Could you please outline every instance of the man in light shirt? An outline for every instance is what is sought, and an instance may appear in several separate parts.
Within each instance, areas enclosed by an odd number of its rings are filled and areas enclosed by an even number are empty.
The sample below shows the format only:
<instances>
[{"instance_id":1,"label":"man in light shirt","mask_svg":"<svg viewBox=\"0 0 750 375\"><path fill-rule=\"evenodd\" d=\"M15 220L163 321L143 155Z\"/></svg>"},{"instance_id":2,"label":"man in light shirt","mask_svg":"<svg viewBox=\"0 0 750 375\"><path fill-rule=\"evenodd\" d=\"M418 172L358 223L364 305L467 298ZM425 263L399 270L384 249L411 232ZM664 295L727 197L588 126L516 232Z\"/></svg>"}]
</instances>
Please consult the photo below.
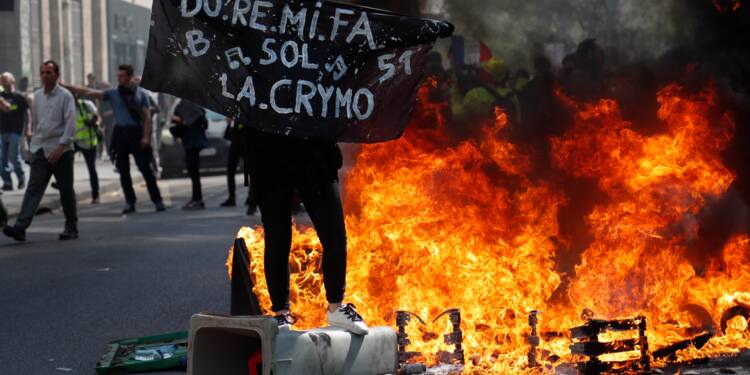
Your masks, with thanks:
<instances>
[{"instance_id":1,"label":"man in light shirt","mask_svg":"<svg viewBox=\"0 0 750 375\"><path fill-rule=\"evenodd\" d=\"M30 151L33 155L32 159L30 176L20 211L14 226L7 226L3 229L4 234L18 241L25 241L25 233L31 222L53 174L59 189L65 220L64 232L59 235L60 240L78 239L76 199L73 184L74 146L76 126L76 114L74 97L69 91L58 85L60 75L58 64L50 60L41 64L40 73L43 87L34 92L32 106L32 133Z\"/></svg>"}]
</instances>

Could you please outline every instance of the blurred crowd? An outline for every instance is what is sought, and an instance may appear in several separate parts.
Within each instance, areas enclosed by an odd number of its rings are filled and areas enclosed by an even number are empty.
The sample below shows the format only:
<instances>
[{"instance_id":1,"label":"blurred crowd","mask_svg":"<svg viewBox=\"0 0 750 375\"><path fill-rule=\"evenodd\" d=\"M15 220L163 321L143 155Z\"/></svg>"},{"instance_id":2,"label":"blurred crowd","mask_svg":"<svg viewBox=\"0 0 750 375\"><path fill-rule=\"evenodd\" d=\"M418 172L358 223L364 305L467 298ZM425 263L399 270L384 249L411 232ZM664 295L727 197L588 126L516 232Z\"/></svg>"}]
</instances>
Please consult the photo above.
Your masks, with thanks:
<instances>
[{"instance_id":1,"label":"blurred crowd","mask_svg":"<svg viewBox=\"0 0 750 375\"><path fill-rule=\"evenodd\" d=\"M28 94L17 89L15 77L7 72L0 75L0 174L3 191L23 190L24 196L15 224L9 226L7 212L0 199L0 225L6 235L19 241L25 241L25 231L30 225L48 185L59 191L66 223L60 239L78 239L77 199L73 188L75 176L73 169L75 154L81 154L88 171L92 204L100 204L100 191L97 160L108 159L119 176L125 203L121 213L130 214L136 211L136 198L129 164L134 161L147 186L149 196L157 212L166 211L157 182L161 171L160 152L165 130L170 135L171 143L181 145L184 150L182 164L175 167L180 172L185 169L192 182L192 198L181 207L188 211L205 209L201 183L201 155L209 145L206 133L209 123L207 110L189 101L151 92L139 86L141 78L135 74L132 65L118 66L117 85L113 87L89 73L85 87L61 83L59 65L51 60L43 63L39 70L43 86ZM225 125L223 137L229 143L227 155L223 155L227 176L228 196L221 207L237 206L235 177L246 149L243 124L222 117ZM248 216L256 213L257 205L249 192L245 201ZM31 172L26 174L24 163Z\"/></svg>"},{"instance_id":2,"label":"blurred crowd","mask_svg":"<svg viewBox=\"0 0 750 375\"><path fill-rule=\"evenodd\" d=\"M428 65L428 74L436 79L437 84L429 96L432 102L446 104L447 114L451 123L466 128L494 117L496 107L502 108L520 140L536 137L547 137L563 121L564 115L557 106L560 92L577 101L587 101L621 96L625 104L632 101L627 95L635 96L642 105L649 101L641 96L645 91L655 95L656 87L654 78L644 66L630 68L625 74L639 75L636 80L628 79L619 74L620 79L615 81L605 62L605 50L593 39L582 41L575 51L556 63L542 53L534 58L531 70L524 67L514 69L499 56L488 55L477 63L469 64L458 61L449 51L448 56L450 62L446 64L441 54L434 52ZM451 65L447 70L444 65Z\"/></svg>"},{"instance_id":3,"label":"blurred crowd","mask_svg":"<svg viewBox=\"0 0 750 375\"><path fill-rule=\"evenodd\" d=\"M542 52L532 59L530 70L525 67L512 68L499 56L485 51L481 60L467 63L456 57L452 48L446 58L434 51L428 64L428 75L434 77L436 82L429 94L429 101L443 108L441 115L447 120L448 130L458 137L482 135L477 132L487 121L495 118L495 108L502 108L508 119L510 140L519 143L533 143L544 149L544 144L552 136L561 135L572 123L572 115L564 103L567 99L581 104L611 98L618 103L622 117L636 130L654 129L659 127L657 94L660 89L671 83L678 83L693 91L705 89L709 85L716 89L722 107L731 111L739 125L729 152L730 164L739 162L747 156L738 151L750 138L746 135L750 109L749 89L750 65L743 66L734 55L676 50L652 61L629 61L622 52L613 47L604 47L594 39L585 39L572 52L557 59Z\"/></svg>"}]
</instances>

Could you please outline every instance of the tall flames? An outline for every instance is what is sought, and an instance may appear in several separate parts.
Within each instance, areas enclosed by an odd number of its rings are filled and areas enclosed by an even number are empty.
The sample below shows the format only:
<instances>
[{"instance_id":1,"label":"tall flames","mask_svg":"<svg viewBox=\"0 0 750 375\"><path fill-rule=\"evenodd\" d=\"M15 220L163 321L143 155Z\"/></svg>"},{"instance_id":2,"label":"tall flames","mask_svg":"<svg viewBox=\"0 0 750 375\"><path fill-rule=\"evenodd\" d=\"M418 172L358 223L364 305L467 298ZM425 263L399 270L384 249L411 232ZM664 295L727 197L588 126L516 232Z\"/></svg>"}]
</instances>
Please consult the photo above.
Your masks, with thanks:
<instances>
[{"instance_id":1,"label":"tall flames","mask_svg":"<svg viewBox=\"0 0 750 375\"><path fill-rule=\"evenodd\" d=\"M533 147L510 142L508 118L499 110L495 119L482 127L481 134L461 141L451 141L449 127L438 106L422 104L406 134L398 141L364 146L344 184L349 245L347 300L355 303L369 324L395 326L395 310L408 310L426 319L429 324L410 326L411 350L422 351L430 362L439 350L450 350L439 338L450 330L447 320L429 323L446 308L461 308L468 373L512 373L525 371L529 310L542 309L541 332L558 332L542 342L542 359L549 365L572 359L565 330L581 324L581 312L587 308L603 319L646 315L651 346L656 348L718 326L722 312L738 303L750 303L750 236L735 235L702 267L693 266L687 253L700 235L699 212L729 191L735 175L723 164L720 155L733 135L732 117L719 111L715 91L710 87L699 93L689 93L676 84L660 90L658 116L662 123L658 131L642 132L623 119L615 100L583 104L561 97L574 115L574 124L563 135L547 140L552 171L538 172ZM295 230L291 263L293 310L300 314L299 329L325 324L325 299L319 267L322 249L313 229ZM573 269L564 269L557 263L575 240L561 233L562 208L570 201L559 177L591 181L601 195L585 218L586 245ZM713 338L699 353L695 350L680 352L682 358L737 352L750 346L747 322L736 317L725 334ZM270 304L263 275L263 229L243 228L240 232L256 262L251 265L262 306L268 311Z\"/></svg>"}]
</instances>

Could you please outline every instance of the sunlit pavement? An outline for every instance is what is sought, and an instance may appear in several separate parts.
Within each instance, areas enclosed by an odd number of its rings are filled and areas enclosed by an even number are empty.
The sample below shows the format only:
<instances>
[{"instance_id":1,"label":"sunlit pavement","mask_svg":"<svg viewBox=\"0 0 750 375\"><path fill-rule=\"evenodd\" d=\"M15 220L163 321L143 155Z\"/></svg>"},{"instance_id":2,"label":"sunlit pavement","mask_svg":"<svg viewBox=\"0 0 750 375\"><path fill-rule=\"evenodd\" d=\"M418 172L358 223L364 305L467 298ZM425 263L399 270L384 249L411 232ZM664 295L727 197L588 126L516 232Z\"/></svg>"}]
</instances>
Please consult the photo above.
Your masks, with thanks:
<instances>
[{"instance_id":1,"label":"sunlit pavement","mask_svg":"<svg viewBox=\"0 0 750 375\"><path fill-rule=\"evenodd\" d=\"M91 190L89 176L83 156L78 152L75 157L74 172L74 187L77 197L84 202L90 202L91 198ZM101 194L119 190L119 175L115 172L113 164L108 160L100 158L97 162L97 171ZM19 213L24 194L26 189L17 189L17 178L14 173L12 178L14 190L10 191L2 191L1 197L5 206L11 217L15 217ZM55 209L60 207L59 200L59 192L50 186L46 189L45 194L40 205L40 209ZM132 176L135 181L140 182L142 179L135 167ZM24 163L23 166L26 178L30 175L29 165ZM50 181L54 181L54 177Z\"/></svg>"},{"instance_id":2,"label":"sunlit pavement","mask_svg":"<svg viewBox=\"0 0 750 375\"><path fill-rule=\"evenodd\" d=\"M79 206L81 239L67 242L56 240L63 227L63 216L60 211L36 217L27 234L27 243L17 243L6 237L0 238L0 375L93 374L96 362L108 342L118 339L187 330L190 316L201 311L229 313L229 284L224 264L230 244L241 225L259 225L260 216L245 216L245 206L226 209L218 206L226 197L225 177L217 176L203 179L206 211L184 212L179 207L189 198L190 186L188 179L159 181L168 209L165 213L155 213L142 184L138 186L138 213L126 216L121 215L122 198L120 193L109 193L103 196L101 206L91 206L86 199ZM238 203L245 199L245 187L238 187Z\"/></svg>"}]
</instances>

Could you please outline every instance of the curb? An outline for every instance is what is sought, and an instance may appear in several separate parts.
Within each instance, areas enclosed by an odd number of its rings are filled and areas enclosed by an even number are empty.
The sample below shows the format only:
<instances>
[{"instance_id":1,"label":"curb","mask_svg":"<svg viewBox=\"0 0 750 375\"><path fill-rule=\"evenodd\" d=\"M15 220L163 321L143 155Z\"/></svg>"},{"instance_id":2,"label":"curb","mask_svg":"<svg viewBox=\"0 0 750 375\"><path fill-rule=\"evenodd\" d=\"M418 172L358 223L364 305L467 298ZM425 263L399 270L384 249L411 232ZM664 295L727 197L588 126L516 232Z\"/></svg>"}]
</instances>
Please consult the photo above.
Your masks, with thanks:
<instances>
[{"instance_id":1,"label":"curb","mask_svg":"<svg viewBox=\"0 0 750 375\"><path fill-rule=\"evenodd\" d=\"M59 209L61 206L61 202L59 196L54 199L45 201L44 198L37 209L37 212L44 209L52 211ZM100 184L99 191L100 196L109 193L122 190L119 179L113 182L101 185ZM76 193L76 199L77 205L86 200L90 200L91 196L91 190L89 188ZM8 220L16 218L20 211L20 207L12 210L8 210ZM140 184L144 181L142 176L132 176L133 186ZM52 189L49 185L47 189Z\"/></svg>"}]
</instances>

